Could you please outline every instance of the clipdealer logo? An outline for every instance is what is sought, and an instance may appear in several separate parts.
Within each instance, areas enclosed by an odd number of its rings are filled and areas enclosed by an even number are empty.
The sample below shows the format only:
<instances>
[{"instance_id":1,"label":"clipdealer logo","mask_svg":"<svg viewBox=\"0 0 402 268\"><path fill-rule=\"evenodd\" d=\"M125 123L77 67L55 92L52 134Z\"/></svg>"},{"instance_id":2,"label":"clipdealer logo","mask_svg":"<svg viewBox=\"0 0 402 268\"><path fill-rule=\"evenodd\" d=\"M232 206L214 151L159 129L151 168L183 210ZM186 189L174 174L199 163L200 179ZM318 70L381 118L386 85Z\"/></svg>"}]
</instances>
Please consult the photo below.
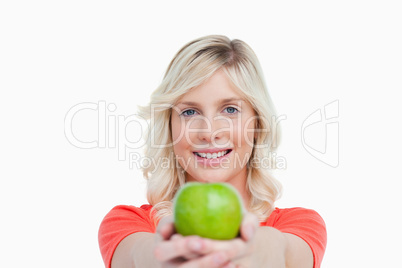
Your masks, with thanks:
<instances>
[{"instance_id":1,"label":"clipdealer logo","mask_svg":"<svg viewBox=\"0 0 402 268\"><path fill-rule=\"evenodd\" d=\"M329 166L336 168L339 164L339 100L336 100L327 104L323 107L316 110L307 117L302 124L301 131L301 141L303 146L308 153L318 160Z\"/></svg>"},{"instance_id":2,"label":"clipdealer logo","mask_svg":"<svg viewBox=\"0 0 402 268\"><path fill-rule=\"evenodd\" d=\"M132 141L127 135L129 127L132 127L141 133L148 127L147 121L144 118L142 121L139 115L134 114L127 116L114 114L117 108L117 107L113 102L106 105L106 101L100 101L97 103L86 102L77 104L70 108L65 117L64 124L64 134L69 143L78 148L84 149L103 148L117 148L119 161L125 161L128 148L135 150L143 147L146 143L141 136L138 140ZM97 137L93 137L91 141L83 140L75 134L74 121L75 117L80 113L84 113L87 112L97 112Z\"/></svg>"},{"instance_id":3,"label":"clipdealer logo","mask_svg":"<svg viewBox=\"0 0 402 268\"><path fill-rule=\"evenodd\" d=\"M102 148L117 149L118 161L124 161L129 160L130 168L140 165L136 162L143 161L138 150L143 148L147 141L142 135L152 122L145 119L136 114L132 114L127 116L116 114L117 106L113 103L106 104L106 101L98 101L98 103L88 102L79 103L71 107L66 114L64 120L64 133L67 140L70 144L78 148L85 149ZM301 128L301 143L305 150L316 159L332 167L337 167L339 163L339 101L335 100L310 114L303 122ZM75 124L75 120L85 114L96 115L96 134L90 138L84 138L76 133L82 132L81 127L87 127L86 123L95 123L85 121L85 126ZM269 156L277 162L284 163L283 167L286 169L286 159L282 156L275 155ZM287 119L286 115L282 115L273 119L274 130L279 121ZM172 145L162 144L156 144L151 136L151 144L160 148ZM218 131L231 131L229 127ZM140 133L138 139L133 140L138 133ZM135 135L129 131L135 129ZM157 109L162 107L153 107Z\"/></svg>"},{"instance_id":4,"label":"clipdealer logo","mask_svg":"<svg viewBox=\"0 0 402 268\"><path fill-rule=\"evenodd\" d=\"M97 103L89 102L85 102L77 104L71 107L66 114L64 120L64 134L68 142L75 147L83 149L105 148L112 149L117 149L118 161L128 161L130 169L143 167L148 165L155 164L155 161L160 161L161 166L169 167L166 162L172 159L153 159L142 156L138 149L142 149L147 142L153 148L165 148L173 145L183 138L188 139L189 144L196 146L200 145L193 144L189 135L190 132L211 132L211 135L219 135L220 132L228 132L232 140L234 131L242 126L234 126L233 122L227 118L221 116L217 116L212 119L212 122L205 117L196 119L205 123L203 128L194 128L189 124L182 122L186 126L181 129L180 137L168 144L158 144L155 135L143 136L149 125L154 123L155 112L161 109L178 109L171 105L151 105L150 110L151 119L147 120L136 114L126 116L116 113L117 107L114 103L108 103L102 100ZM281 169L287 169L286 158L273 152L267 155L258 163L252 163L263 167ZM271 119L271 130L260 130L263 132L272 131L276 131L279 122L286 119L285 115L280 116L273 116ZM213 129L212 124L220 121L221 127L217 129ZM244 124L248 126L255 117L248 119ZM254 145L262 148L269 145L267 144ZM277 142L275 138L271 143L275 147ZM253 143L249 139L245 139L247 143ZM247 136L247 131L242 134ZM237 139L241 140L240 134ZM212 145L216 146L214 140ZM239 120L238 124L242 124Z\"/></svg>"}]
</instances>

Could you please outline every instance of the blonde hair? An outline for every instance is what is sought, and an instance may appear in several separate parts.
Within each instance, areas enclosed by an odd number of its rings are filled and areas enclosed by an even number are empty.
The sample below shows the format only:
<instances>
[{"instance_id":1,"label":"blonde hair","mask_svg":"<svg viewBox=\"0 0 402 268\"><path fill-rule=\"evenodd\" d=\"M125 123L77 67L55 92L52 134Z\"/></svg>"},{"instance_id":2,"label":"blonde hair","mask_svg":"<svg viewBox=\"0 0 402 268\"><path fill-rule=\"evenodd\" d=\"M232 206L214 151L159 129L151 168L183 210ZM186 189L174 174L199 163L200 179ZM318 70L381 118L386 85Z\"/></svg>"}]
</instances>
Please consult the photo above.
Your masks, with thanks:
<instances>
[{"instance_id":1,"label":"blonde hair","mask_svg":"<svg viewBox=\"0 0 402 268\"><path fill-rule=\"evenodd\" d=\"M143 173L147 181L147 198L156 213L156 221L162 217L172 213L172 201L176 192L185 182L185 174L183 168L177 164L173 150L170 120L172 108L175 102L191 89L201 84L218 70L222 69L253 107L257 115L257 136L254 143L254 148L248 164L247 190L250 194L249 210L257 215L261 221L265 220L274 209L274 203L281 195L281 184L270 174L269 170L254 167L251 163L256 162L256 160L269 157L279 144L279 129L274 120L275 110L267 90L259 62L253 50L244 42L236 39L231 40L225 36L212 35L197 39L185 45L175 56L171 62L160 85L151 96L150 104L145 107L139 107L140 115L150 121L150 126L147 133L147 142L145 150L145 157L153 160L150 164L143 168Z\"/></svg>"}]
</instances>

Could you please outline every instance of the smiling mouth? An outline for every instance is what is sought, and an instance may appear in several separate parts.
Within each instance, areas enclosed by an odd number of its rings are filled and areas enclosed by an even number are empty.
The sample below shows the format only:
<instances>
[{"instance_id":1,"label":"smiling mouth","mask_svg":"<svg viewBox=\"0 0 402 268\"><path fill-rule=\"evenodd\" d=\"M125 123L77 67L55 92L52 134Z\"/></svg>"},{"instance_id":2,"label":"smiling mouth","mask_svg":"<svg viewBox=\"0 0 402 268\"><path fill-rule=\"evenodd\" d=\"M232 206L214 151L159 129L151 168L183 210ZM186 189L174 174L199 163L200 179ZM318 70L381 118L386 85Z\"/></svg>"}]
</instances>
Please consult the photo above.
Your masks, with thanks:
<instances>
[{"instance_id":1,"label":"smiling mouth","mask_svg":"<svg viewBox=\"0 0 402 268\"><path fill-rule=\"evenodd\" d=\"M227 150L226 150L215 153L204 153L194 152L194 154L202 158L209 159L214 159L219 158L224 156L232 151L231 149Z\"/></svg>"}]
</instances>

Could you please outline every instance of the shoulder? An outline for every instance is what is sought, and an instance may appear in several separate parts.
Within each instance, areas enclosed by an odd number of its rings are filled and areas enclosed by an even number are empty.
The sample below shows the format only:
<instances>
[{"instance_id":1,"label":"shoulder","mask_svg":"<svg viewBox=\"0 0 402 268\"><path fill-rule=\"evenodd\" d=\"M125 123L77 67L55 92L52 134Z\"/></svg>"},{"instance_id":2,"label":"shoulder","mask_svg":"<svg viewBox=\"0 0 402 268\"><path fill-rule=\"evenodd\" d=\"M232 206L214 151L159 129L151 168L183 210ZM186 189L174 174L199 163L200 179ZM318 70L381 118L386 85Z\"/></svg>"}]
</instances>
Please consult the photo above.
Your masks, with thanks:
<instances>
[{"instance_id":1,"label":"shoulder","mask_svg":"<svg viewBox=\"0 0 402 268\"><path fill-rule=\"evenodd\" d=\"M106 265L110 264L113 253L119 243L126 237L131 234L138 232L142 232L155 233L155 226L152 215L152 205L143 205L138 207L127 205L119 205L110 210L103 219L100 225L98 233L98 241L102 256Z\"/></svg>"},{"instance_id":2,"label":"shoulder","mask_svg":"<svg viewBox=\"0 0 402 268\"><path fill-rule=\"evenodd\" d=\"M319 267L324 254L327 242L327 234L325 222L321 216L315 210L299 207L287 208L283 209L277 208L270 215L265 222L261 223L261 226L269 226L275 228L284 233L287 233L295 235L303 239L311 247L314 257L315 267Z\"/></svg>"},{"instance_id":3,"label":"shoulder","mask_svg":"<svg viewBox=\"0 0 402 268\"><path fill-rule=\"evenodd\" d=\"M116 225L112 223L119 223L119 227L125 226L129 227L139 227L147 229L147 231L152 232L154 224L151 212L152 206L150 205L143 205L139 207L134 206L130 205L118 205L113 208L107 213L102 222L101 225L107 225L111 223L114 225Z\"/></svg>"},{"instance_id":4,"label":"shoulder","mask_svg":"<svg viewBox=\"0 0 402 268\"><path fill-rule=\"evenodd\" d=\"M283 224L285 222L292 222L299 221L323 224L325 227L325 223L321 216L314 210L306 208L298 207L293 208L275 208L275 209L263 224L267 226L274 226L279 224Z\"/></svg>"},{"instance_id":5,"label":"shoulder","mask_svg":"<svg viewBox=\"0 0 402 268\"><path fill-rule=\"evenodd\" d=\"M106 216L113 215L129 215L136 214L144 216L150 216L151 211L152 207L151 205L146 204L139 207L134 206L130 205L119 205L112 208Z\"/></svg>"},{"instance_id":6,"label":"shoulder","mask_svg":"<svg viewBox=\"0 0 402 268\"><path fill-rule=\"evenodd\" d=\"M284 209L276 208L267 219L266 221L261 223L261 226L268 226L276 228L281 231L284 232L296 234L306 233L309 234L313 234L316 236L321 236L326 244L326 226L324 221L322 217L315 210L299 207L293 208L286 208Z\"/></svg>"},{"instance_id":7,"label":"shoulder","mask_svg":"<svg viewBox=\"0 0 402 268\"><path fill-rule=\"evenodd\" d=\"M118 231L122 233L125 232L138 232L142 231L149 232L155 232L155 226L152 215L152 206L148 205L143 205L139 207L128 205L120 205L116 206L109 211L103 219L100 225L99 234L101 235L107 233L114 232Z\"/></svg>"}]
</instances>

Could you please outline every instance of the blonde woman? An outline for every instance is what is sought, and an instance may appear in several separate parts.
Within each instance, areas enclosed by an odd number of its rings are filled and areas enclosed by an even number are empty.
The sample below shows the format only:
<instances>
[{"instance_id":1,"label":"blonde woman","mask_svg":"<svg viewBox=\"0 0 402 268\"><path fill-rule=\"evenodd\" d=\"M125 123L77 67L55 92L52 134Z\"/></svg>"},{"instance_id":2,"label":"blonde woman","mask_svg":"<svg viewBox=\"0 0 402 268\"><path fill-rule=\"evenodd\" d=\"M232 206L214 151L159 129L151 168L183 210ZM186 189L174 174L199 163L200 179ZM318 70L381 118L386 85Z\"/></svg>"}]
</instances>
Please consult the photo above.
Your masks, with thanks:
<instances>
[{"instance_id":1,"label":"blonde woman","mask_svg":"<svg viewBox=\"0 0 402 268\"><path fill-rule=\"evenodd\" d=\"M101 224L99 232L99 244L106 267L309 267L319 267L326 247L326 234L325 223L315 211L302 208L278 209L274 204L281 194L281 186L261 164L274 152L279 142L279 129L275 121L275 110L267 91L258 59L250 47L242 41L214 35L200 38L185 45L172 60L161 84L151 96L150 106L141 108L141 115L150 120L145 156L154 160L152 165L142 170L147 181L147 195L149 203L140 207L128 206L117 206L107 214ZM225 182L235 187L241 196L247 212L241 226L239 237L228 241L219 241L193 236L184 237L175 233L172 221L172 201L178 189L186 183L193 182Z\"/></svg>"}]
</instances>

